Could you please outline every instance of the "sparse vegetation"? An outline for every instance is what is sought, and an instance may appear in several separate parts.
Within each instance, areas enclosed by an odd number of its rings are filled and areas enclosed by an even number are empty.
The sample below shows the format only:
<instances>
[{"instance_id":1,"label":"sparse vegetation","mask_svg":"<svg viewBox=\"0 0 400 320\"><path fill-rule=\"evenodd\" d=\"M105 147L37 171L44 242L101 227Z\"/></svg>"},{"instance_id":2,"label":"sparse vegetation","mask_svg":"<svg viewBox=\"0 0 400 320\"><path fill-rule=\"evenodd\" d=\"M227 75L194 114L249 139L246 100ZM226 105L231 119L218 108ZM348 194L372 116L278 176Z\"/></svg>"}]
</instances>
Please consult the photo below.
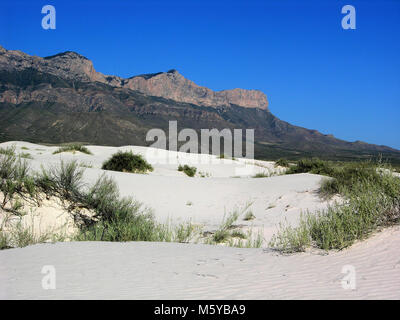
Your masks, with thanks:
<instances>
[{"instance_id":1,"label":"sparse vegetation","mask_svg":"<svg viewBox=\"0 0 400 320\"><path fill-rule=\"evenodd\" d=\"M288 160L283 158L278 159L275 163L275 166L288 167L290 166L288 165L290 165Z\"/></svg>"},{"instance_id":2,"label":"sparse vegetation","mask_svg":"<svg viewBox=\"0 0 400 320\"><path fill-rule=\"evenodd\" d=\"M224 154L221 154L217 157L220 159L227 159L234 160L235 162L236 158L232 156L233 157L229 156L228 156Z\"/></svg>"},{"instance_id":3,"label":"sparse vegetation","mask_svg":"<svg viewBox=\"0 0 400 320\"><path fill-rule=\"evenodd\" d=\"M194 177L196 173L197 169L196 167L191 167L185 164L186 165L179 165L178 167L178 171L182 172L183 171L186 175L190 177Z\"/></svg>"},{"instance_id":4,"label":"sparse vegetation","mask_svg":"<svg viewBox=\"0 0 400 320\"><path fill-rule=\"evenodd\" d=\"M32 159L34 158L30 155L32 154L26 153L21 153L20 152L19 157L26 159Z\"/></svg>"},{"instance_id":5,"label":"sparse vegetation","mask_svg":"<svg viewBox=\"0 0 400 320\"><path fill-rule=\"evenodd\" d=\"M290 166L288 170L287 169L286 174L305 173L310 173L326 175L331 176L333 173L333 164L330 162L318 159L319 158L312 158L310 159L302 159L298 161L295 165Z\"/></svg>"},{"instance_id":6,"label":"sparse vegetation","mask_svg":"<svg viewBox=\"0 0 400 320\"><path fill-rule=\"evenodd\" d=\"M131 151L125 152L120 151L115 154L108 160L103 163L102 168L104 170L118 171L122 172L139 173L146 173L149 171L153 171L153 167L139 154L133 154Z\"/></svg>"},{"instance_id":7,"label":"sparse vegetation","mask_svg":"<svg viewBox=\"0 0 400 320\"><path fill-rule=\"evenodd\" d=\"M85 186L82 180L83 170L75 160L67 163L61 161L60 165L37 173L33 177L29 176L26 164L16 157L15 153L7 152L7 156L2 156L0 160L1 192L4 198L2 205L2 212L17 215L23 215L19 210L19 197L26 199L33 198L40 202L40 193L49 197L55 196L63 201L65 208L73 217L79 232L74 238L75 240L120 241L173 241L186 242L193 238L199 232L198 228L190 223L183 223L178 225L164 224L156 222L151 211L142 208L141 204L130 198L121 198L116 183L110 178L103 175L91 186ZM50 232L45 234L37 235L30 228L25 228L20 224L15 224L6 230L2 224L0 228L0 248L19 247L35 243L43 242L54 239L56 235Z\"/></svg>"},{"instance_id":8,"label":"sparse vegetation","mask_svg":"<svg viewBox=\"0 0 400 320\"><path fill-rule=\"evenodd\" d=\"M81 144L73 143L75 144L69 144L61 147L52 153L55 154L56 154L64 152L70 152L74 153L77 152L81 152L89 155L93 155L92 154L88 148Z\"/></svg>"},{"instance_id":9,"label":"sparse vegetation","mask_svg":"<svg viewBox=\"0 0 400 320\"><path fill-rule=\"evenodd\" d=\"M244 217L243 220L248 221L252 220L256 218L251 210L247 211L247 212Z\"/></svg>"},{"instance_id":10,"label":"sparse vegetation","mask_svg":"<svg viewBox=\"0 0 400 320\"><path fill-rule=\"evenodd\" d=\"M40 234L35 233L32 226L27 227L23 226L19 218L17 223L14 224L5 231L3 225L0 229L0 250L5 249L19 247L24 247L35 244L53 241L55 238L53 231L48 230L47 232L43 232Z\"/></svg>"},{"instance_id":11,"label":"sparse vegetation","mask_svg":"<svg viewBox=\"0 0 400 320\"><path fill-rule=\"evenodd\" d=\"M254 238L252 234L252 229L248 230L247 235L235 225L235 223L241 215L245 214L245 217L249 217L253 213L248 210L252 203L247 203L241 210L237 209L233 210L229 215L224 215L224 218L221 224L217 230L211 233L211 237L206 240L206 243L213 244L225 244L229 246L241 247L254 248L258 248L262 246L263 240L261 233L260 233Z\"/></svg>"},{"instance_id":12,"label":"sparse vegetation","mask_svg":"<svg viewBox=\"0 0 400 320\"><path fill-rule=\"evenodd\" d=\"M201 242L209 238L201 238L201 227L188 223L182 223L177 225L157 222L149 209L143 208L141 204L131 198L121 198L116 182L105 175L101 176L92 186L83 183L84 168L76 161L65 162L61 161L59 165L45 169L43 166L40 172L29 174L28 166L26 162L16 155L14 148L9 148L0 155L0 168L2 204L1 212L20 218L24 215L22 208L22 201L27 201L38 207L43 199L54 197L61 200L63 207L72 217L79 232L71 237L77 241L172 241L185 243L193 240L198 236ZM31 244L66 239L61 235L56 234L54 230L36 235L31 227L24 227L20 222L7 227L1 226L0 231L0 249L25 246ZM246 212L250 204L242 210L236 210L224 218L219 230L213 233L209 243L221 243L243 247L252 247L256 245L256 240L248 237L252 232L245 233L233 225L241 214Z\"/></svg>"},{"instance_id":13,"label":"sparse vegetation","mask_svg":"<svg viewBox=\"0 0 400 320\"><path fill-rule=\"evenodd\" d=\"M232 230L231 237L235 238L246 239L247 237L245 233L243 231L239 230L234 230L233 232Z\"/></svg>"},{"instance_id":14,"label":"sparse vegetation","mask_svg":"<svg viewBox=\"0 0 400 320\"><path fill-rule=\"evenodd\" d=\"M15 146L11 146L11 147L4 148L0 148L0 154L3 155L9 156L11 155L15 155Z\"/></svg>"},{"instance_id":15,"label":"sparse vegetation","mask_svg":"<svg viewBox=\"0 0 400 320\"><path fill-rule=\"evenodd\" d=\"M300 227L281 226L280 232L272 239L270 245L275 248L284 252L291 252L304 251L307 247L312 246L326 250L333 249L342 249L350 246L357 240L362 240L378 229L400 223L400 178L393 175L391 167L379 162L375 163L369 162L359 163L333 164L320 160L311 162L303 162L298 168L307 169L311 172L329 175L331 178L323 179L320 190L322 196L329 197L335 194L340 194L343 199L343 203L336 203L326 209L313 214L309 213L301 218Z\"/></svg>"},{"instance_id":16,"label":"sparse vegetation","mask_svg":"<svg viewBox=\"0 0 400 320\"><path fill-rule=\"evenodd\" d=\"M28 175L28 166L25 160L21 160L21 158L17 157L15 153L15 147L8 147L10 148L3 149L3 151L0 155L0 192L2 193L3 199L0 204L0 208L3 210L13 211L17 213L15 209L18 201L18 197L23 198L27 198L26 195L30 198L34 198L36 194L36 190L33 178ZM5 207L10 203L10 209Z\"/></svg>"},{"instance_id":17,"label":"sparse vegetation","mask_svg":"<svg viewBox=\"0 0 400 320\"><path fill-rule=\"evenodd\" d=\"M200 177L202 178L206 178L211 177L211 174L208 172L204 172L200 171L199 174Z\"/></svg>"},{"instance_id":18,"label":"sparse vegetation","mask_svg":"<svg viewBox=\"0 0 400 320\"><path fill-rule=\"evenodd\" d=\"M264 172L258 173L253 176L253 178L266 178L271 176L271 174L269 172L265 171Z\"/></svg>"},{"instance_id":19,"label":"sparse vegetation","mask_svg":"<svg viewBox=\"0 0 400 320\"><path fill-rule=\"evenodd\" d=\"M93 167L92 163L80 162L79 165L80 167L87 168L93 168Z\"/></svg>"}]
</instances>

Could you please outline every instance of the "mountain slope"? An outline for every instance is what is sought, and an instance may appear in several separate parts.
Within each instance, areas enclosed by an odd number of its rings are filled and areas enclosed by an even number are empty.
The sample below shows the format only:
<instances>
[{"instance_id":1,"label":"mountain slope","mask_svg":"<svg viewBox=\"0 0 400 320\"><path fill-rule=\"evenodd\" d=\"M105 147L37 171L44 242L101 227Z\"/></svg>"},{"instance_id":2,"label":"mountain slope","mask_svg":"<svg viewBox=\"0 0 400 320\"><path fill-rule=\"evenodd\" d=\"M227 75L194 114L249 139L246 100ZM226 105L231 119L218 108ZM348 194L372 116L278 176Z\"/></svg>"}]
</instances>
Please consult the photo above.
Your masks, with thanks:
<instances>
[{"instance_id":1,"label":"mountain slope","mask_svg":"<svg viewBox=\"0 0 400 320\"><path fill-rule=\"evenodd\" d=\"M0 47L0 141L17 140L46 143L59 143L75 141L106 145L148 145L145 140L146 132L152 128L168 129L168 120L178 120L178 129L191 128L198 130L205 128L255 129L256 156L269 159L284 157L295 159L304 156L316 156L332 159L355 159L366 158L380 154L394 162L400 162L400 151L387 147L368 144L360 142L346 142L321 133L292 125L277 118L268 110L266 97L261 93L245 90L228 90L220 97L210 90L209 95L197 95L196 90L201 87L184 86L192 81L188 81L175 71L163 73L135 76L129 79L141 78L141 85L131 88L122 79L120 83L115 82L118 77L108 77L94 71L92 64L89 60L75 53L69 52L46 58L33 57L17 51L8 51ZM158 86L152 86L150 82L142 82L157 79ZM234 100L241 104L248 103L247 107L232 103ZM179 78L175 82L171 82L170 76Z\"/></svg>"}]
</instances>

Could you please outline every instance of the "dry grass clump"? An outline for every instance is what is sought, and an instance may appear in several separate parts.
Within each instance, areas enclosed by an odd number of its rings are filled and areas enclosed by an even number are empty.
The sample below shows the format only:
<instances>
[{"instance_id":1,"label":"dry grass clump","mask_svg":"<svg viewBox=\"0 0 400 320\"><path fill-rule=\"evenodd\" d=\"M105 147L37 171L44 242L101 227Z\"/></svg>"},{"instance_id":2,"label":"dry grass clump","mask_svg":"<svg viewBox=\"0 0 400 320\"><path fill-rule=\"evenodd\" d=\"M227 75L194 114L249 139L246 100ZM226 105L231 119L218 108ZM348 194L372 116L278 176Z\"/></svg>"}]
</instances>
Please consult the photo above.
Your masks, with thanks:
<instances>
[{"instance_id":1,"label":"dry grass clump","mask_svg":"<svg viewBox=\"0 0 400 320\"><path fill-rule=\"evenodd\" d=\"M56 154L64 152L70 152L74 153L77 152L81 152L89 155L93 155L92 154L88 148L81 144L73 143L75 144L69 144L65 146L59 147L60 148L55 151L54 150L53 154Z\"/></svg>"}]
</instances>

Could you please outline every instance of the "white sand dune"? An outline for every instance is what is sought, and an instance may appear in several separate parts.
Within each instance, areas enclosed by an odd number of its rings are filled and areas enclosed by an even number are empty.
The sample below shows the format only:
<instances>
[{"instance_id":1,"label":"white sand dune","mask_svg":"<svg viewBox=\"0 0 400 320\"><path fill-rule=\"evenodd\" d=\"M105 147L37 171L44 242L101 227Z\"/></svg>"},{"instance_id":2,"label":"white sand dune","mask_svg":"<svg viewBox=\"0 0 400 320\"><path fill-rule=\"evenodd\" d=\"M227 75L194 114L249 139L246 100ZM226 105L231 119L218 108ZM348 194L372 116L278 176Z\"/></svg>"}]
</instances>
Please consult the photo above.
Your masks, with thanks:
<instances>
[{"instance_id":1,"label":"white sand dune","mask_svg":"<svg viewBox=\"0 0 400 320\"><path fill-rule=\"evenodd\" d=\"M226 159L221 160L211 155L201 155L153 149L144 147L115 147L87 146L93 155L78 153L73 154L68 152L52 155L58 147L50 147L23 142L7 142L0 145L4 147L15 145L18 152L29 153L34 159L28 160L32 170L40 170L40 166L49 167L59 164L61 159L66 161L74 159L80 163L93 166L85 170L84 178L87 183L92 183L105 172L114 178L118 185L122 196L132 196L145 206L152 209L157 219L161 222L171 220L178 223L187 221L204 226L207 229L216 229L223 219L225 214L244 207L247 203L251 203L250 209L256 218L250 221L243 221L242 216L239 220L241 225L261 229L267 242L276 230L279 223L285 221L291 224L296 225L302 212L311 211L327 207L327 202L321 200L317 193L322 176L309 174L283 175L273 176L269 178L253 178L252 175L263 172L276 173L282 172L283 168L275 168L274 163L265 161L255 161L256 165L244 166L251 160L243 159L232 160ZM142 154L153 165L155 170L148 174L135 174L100 170L102 163L118 150L131 150L135 153ZM199 172L206 172L211 175L205 178L197 177L193 178L187 177L184 173L177 171L178 163L197 166ZM163 163L167 155L172 163Z\"/></svg>"},{"instance_id":2,"label":"white sand dune","mask_svg":"<svg viewBox=\"0 0 400 320\"><path fill-rule=\"evenodd\" d=\"M350 249L327 255L320 255L308 253L284 256L258 249L240 249L217 246L186 244L130 242L131 243L79 242L34 245L26 248L0 251L0 297L8 299L400 299L400 228L393 228L385 231L362 243L357 244ZM44 290L41 285L44 275L40 272L45 264L54 266L56 273L56 289ZM343 289L342 282L344 277L343 268L350 265L355 269L355 289Z\"/></svg>"},{"instance_id":3,"label":"white sand dune","mask_svg":"<svg viewBox=\"0 0 400 320\"><path fill-rule=\"evenodd\" d=\"M350 249L326 255L308 253L285 256L263 249L238 249L218 246L164 243L62 243L37 245L21 249L4 250L0 252L0 298L62 298L187 299L289 299L293 298L334 299L400 298L400 230L395 228L385 231L364 242L355 245ZM80 163L92 166L85 171L84 179L88 184L93 182L106 171L100 170L102 162L119 150L129 150L142 154L156 169L147 175L115 172L105 172L116 180L122 196L131 196L153 210L156 219L164 223L169 218L174 222L190 221L201 225L206 229L216 229L223 219L224 214L251 202L250 209L256 218L245 222L241 216L238 222L241 226L262 229L266 245L280 222L286 221L292 225L296 225L302 212L314 212L329 205L326 201L322 201L317 193L322 176L310 174L280 175L264 178L252 178L257 173L277 174L284 168L274 168L274 162L220 159L209 155L197 155L138 147L113 147L87 146L93 155L65 153L52 155L57 148L21 142L6 142L1 147L15 145L18 152L28 153L34 158L28 162L33 170L58 164L62 160L76 159ZM41 286L41 270L44 265L54 265L57 272L57 290L43 290ZM340 282L344 276L341 272L345 265L355 266L357 285L355 290L344 290ZM194 165L208 177L191 178L177 171L178 163ZM58 223L53 219L49 219L53 225ZM170 162L163 163L167 156Z\"/></svg>"}]
</instances>

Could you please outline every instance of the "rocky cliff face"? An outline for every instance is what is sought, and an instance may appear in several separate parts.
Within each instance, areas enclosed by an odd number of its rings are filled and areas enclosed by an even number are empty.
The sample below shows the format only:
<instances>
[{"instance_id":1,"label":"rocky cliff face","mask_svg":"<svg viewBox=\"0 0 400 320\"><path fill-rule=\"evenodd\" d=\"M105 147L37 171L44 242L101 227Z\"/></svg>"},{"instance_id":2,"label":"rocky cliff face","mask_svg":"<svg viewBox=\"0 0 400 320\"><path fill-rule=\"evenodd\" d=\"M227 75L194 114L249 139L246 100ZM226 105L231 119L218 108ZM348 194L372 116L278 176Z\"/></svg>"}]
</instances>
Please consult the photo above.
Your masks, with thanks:
<instances>
[{"instance_id":1,"label":"rocky cliff face","mask_svg":"<svg viewBox=\"0 0 400 320\"><path fill-rule=\"evenodd\" d=\"M241 89L225 90L216 92L204 87L199 86L184 77L176 70L169 70L171 71L150 75L136 76L128 80L125 86L131 89L139 91L149 95L159 96L183 102L206 106L227 106L233 104L249 108L253 108L268 109L268 102L264 93L256 90L247 90Z\"/></svg>"},{"instance_id":2,"label":"rocky cliff face","mask_svg":"<svg viewBox=\"0 0 400 320\"><path fill-rule=\"evenodd\" d=\"M248 108L257 108L268 110L268 104L267 97L261 91L240 89L226 90L216 92L204 87L199 86L184 77L177 70L172 70L155 74L148 74L136 76L126 79L115 76L107 76L101 73L96 72L91 61L81 55L69 51L52 56L43 58L29 55L19 51L7 50L0 46L0 70L12 70L22 71L25 69L32 68L41 72L76 81L99 82L107 84L116 87L126 88L139 91L145 94L203 106L215 107L226 106L233 104Z\"/></svg>"}]
</instances>

